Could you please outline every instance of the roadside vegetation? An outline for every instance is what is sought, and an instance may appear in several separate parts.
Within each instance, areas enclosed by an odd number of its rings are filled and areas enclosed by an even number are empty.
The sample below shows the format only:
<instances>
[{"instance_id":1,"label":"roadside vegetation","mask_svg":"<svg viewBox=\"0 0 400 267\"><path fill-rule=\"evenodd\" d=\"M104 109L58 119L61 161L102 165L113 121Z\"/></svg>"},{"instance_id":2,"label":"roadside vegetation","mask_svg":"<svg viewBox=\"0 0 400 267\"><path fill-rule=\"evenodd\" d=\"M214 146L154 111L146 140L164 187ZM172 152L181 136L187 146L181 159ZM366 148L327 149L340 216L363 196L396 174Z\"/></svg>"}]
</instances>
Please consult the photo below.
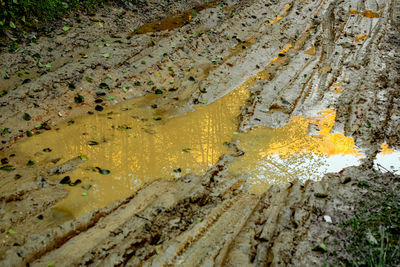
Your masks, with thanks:
<instances>
[{"instance_id":1,"label":"roadside vegetation","mask_svg":"<svg viewBox=\"0 0 400 267\"><path fill-rule=\"evenodd\" d=\"M369 193L365 194L361 202L355 205L354 215L348 219L343 221L340 226L342 229L336 234L341 242L342 252L346 252L330 255L339 260L339 266L400 266L400 196L398 192L400 192L400 184L385 186L379 186L371 185L366 181L360 181L362 182L358 185L368 189Z\"/></svg>"},{"instance_id":2,"label":"roadside vegetation","mask_svg":"<svg viewBox=\"0 0 400 267\"><path fill-rule=\"evenodd\" d=\"M46 23L62 17L69 13L77 10L91 13L95 13L96 9L109 1L103 0L0 0L0 35L4 35L9 31L32 29L40 30ZM144 0L120 0L111 2L122 5L133 5L139 2L144 2Z\"/></svg>"}]
</instances>

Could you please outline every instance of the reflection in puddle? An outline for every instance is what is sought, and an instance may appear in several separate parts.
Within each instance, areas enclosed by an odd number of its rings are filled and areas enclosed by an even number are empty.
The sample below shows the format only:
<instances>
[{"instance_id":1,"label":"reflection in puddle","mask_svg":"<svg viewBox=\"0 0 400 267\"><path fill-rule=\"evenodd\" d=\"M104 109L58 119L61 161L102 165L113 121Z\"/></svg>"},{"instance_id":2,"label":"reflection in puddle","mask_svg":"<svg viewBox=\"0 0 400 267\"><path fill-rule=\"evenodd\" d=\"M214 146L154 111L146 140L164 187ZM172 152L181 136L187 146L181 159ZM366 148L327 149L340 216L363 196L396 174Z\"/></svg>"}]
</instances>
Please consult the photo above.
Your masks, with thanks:
<instances>
[{"instance_id":1,"label":"reflection in puddle","mask_svg":"<svg viewBox=\"0 0 400 267\"><path fill-rule=\"evenodd\" d=\"M73 187L65 185L70 191L68 197L57 205L57 209L71 213L75 216L86 213L96 208L100 208L129 195L145 184L160 178L169 179L191 173L201 175L224 154L229 152L229 148L224 144L237 128L237 118L240 113L240 108L248 98L247 86L242 86L215 102L206 106L197 106L195 110L183 116L168 118L168 114L150 107L157 96L153 95L128 101L123 104L91 116L87 116L76 119L74 123L69 125L66 123L59 126L59 130L45 132L18 145L16 153L19 157L31 158L39 165L51 164L51 159L61 158L61 163L83 155L88 159L77 167L73 172L68 174L73 182L79 179L83 182ZM45 148L50 148L52 153L39 153ZM99 170L109 170L110 174L101 174ZM56 178L60 181L65 175Z\"/></svg>"},{"instance_id":2,"label":"reflection in puddle","mask_svg":"<svg viewBox=\"0 0 400 267\"><path fill-rule=\"evenodd\" d=\"M278 16L274 19L269 21L270 24L274 24L280 21L287 12L292 6L293 5L287 4L286 4L283 10L280 15L276 15Z\"/></svg>"},{"instance_id":3,"label":"reflection in puddle","mask_svg":"<svg viewBox=\"0 0 400 267\"><path fill-rule=\"evenodd\" d=\"M361 12L360 12L356 10L349 10L349 13L353 15L360 14L365 17L368 18L378 18L381 16L376 12L368 10Z\"/></svg>"},{"instance_id":4,"label":"reflection in puddle","mask_svg":"<svg viewBox=\"0 0 400 267\"><path fill-rule=\"evenodd\" d=\"M231 164L229 172L236 175L245 174L250 176L250 183L253 185L252 190L257 191L264 191L269 184L283 184L298 179L303 181L308 180L319 180L326 172L336 172L347 166L359 165L362 156L356 148L354 144L354 140L339 133L333 134L329 133L334 125L335 113L333 110L322 111L320 116L316 119L312 119L301 117L294 117L286 126L274 129L270 128L262 127L257 128L247 133L238 135L239 146L245 151L245 155ZM318 135L308 135L308 129L310 125L319 129Z\"/></svg>"},{"instance_id":5,"label":"reflection in puddle","mask_svg":"<svg viewBox=\"0 0 400 267\"><path fill-rule=\"evenodd\" d=\"M374 162L374 167L382 172L390 172L396 174L400 174L400 151L397 151L393 149L389 148L387 144L382 144L381 148L382 150L379 154L378 153Z\"/></svg>"},{"instance_id":6,"label":"reflection in puddle","mask_svg":"<svg viewBox=\"0 0 400 267\"><path fill-rule=\"evenodd\" d=\"M177 15L173 17L168 17L161 20L148 23L142 26L135 31L135 33L140 34L149 33L168 30L172 30L183 26L191 21L193 17L199 12L205 9L210 8L215 6L215 0L214 2L205 4L194 8L183 13Z\"/></svg>"}]
</instances>

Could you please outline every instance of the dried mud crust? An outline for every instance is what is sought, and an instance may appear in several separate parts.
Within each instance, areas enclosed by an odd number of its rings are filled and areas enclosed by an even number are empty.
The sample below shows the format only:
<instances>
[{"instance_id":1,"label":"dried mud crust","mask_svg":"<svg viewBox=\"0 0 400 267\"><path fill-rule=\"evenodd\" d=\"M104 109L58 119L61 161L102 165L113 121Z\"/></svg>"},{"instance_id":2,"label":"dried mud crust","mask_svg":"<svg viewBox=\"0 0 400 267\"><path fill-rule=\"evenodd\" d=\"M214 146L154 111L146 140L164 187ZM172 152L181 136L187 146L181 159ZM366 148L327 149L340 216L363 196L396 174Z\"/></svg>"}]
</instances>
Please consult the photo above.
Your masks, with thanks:
<instances>
[{"instance_id":1,"label":"dried mud crust","mask_svg":"<svg viewBox=\"0 0 400 267\"><path fill-rule=\"evenodd\" d=\"M260 79L250 88L252 95L243 109L238 130L245 131L258 126L282 126L293 116L315 116L319 110L333 107L337 110L336 128L355 138L356 144L363 148L367 156L362 166L349 168L338 174L328 174L319 182L294 182L287 186L273 186L261 195L249 194L245 177L228 177L226 169L230 162L239 158L243 153L237 146L234 154L225 156L202 177L188 176L176 182L158 181L148 185L133 195L104 208L74 219L64 218L59 225L47 224L35 217L49 211L65 194L61 187L45 179L53 172L67 173L77 163L76 159L64 165L41 170L41 177L26 175L15 183L12 172L0 179L1 222L0 266L41 266L53 263L57 266L91 265L218 266L244 266L321 265L328 258L310 249L318 242L330 243L329 227L336 227L340 219L351 215L355 200L362 198L363 190L356 186L358 180L368 180L372 183L389 183L391 175L377 175L372 170L372 161L383 141L397 148L399 144L399 63L396 57L399 51L398 28L399 24L398 7L394 1L221 1L214 7L203 10L186 25L175 30L137 35L130 31L145 21L138 12L133 18L128 12L122 21L113 18L119 11L102 11L103 29L97 22L79 29L78 25L51 41L39 39L36 53L47 50L49 44L72 59L65 64L23 85L15 84L16 88L0 99L0 125L11 129L11 133L2 137L8 146L22 132L32 129L36 124L46 122L51 126L93 109L97 90L115 97L111 105L132 97L153 93L156 87L164 90L164 97L159 100L159 106L166 109L176 108L178 113L188 110L202 98L214 100L241 84L246 78L261 72ZM25 57L5 54L8 58L1 67L21 69L34 67L35 62L24 62ZM359 14L349 14L349 10L372 10L378 12L380 18L366 18ZM76 48L89 43L111 43L109 47L92 46L83 52ZM277 23L269 24L288 5L292 6ZM74 97L79 93L85 97L85 105L74 104ZM97 87L105 81L112 90L106 91ZM322 220L324 214L332 217L333 226ZM170 67L175 70L174 84L170 85ZM57 53L40 56L50 62ZM33 119L26 122L21 118L26 111ZM315 46L315 56L303 52ZM276 56L280 57L279 64L268 63ZM293 46L287 53L279 52L288 45ZM369 36L358 43L355 39L362 35ZM11 226L17 234L6 234ZM81 59L80 52L88 55L88 59ZM345 177L351 177L353 182L345 183ZM199 92L198 88L208 88L206 93ZM316 197L321 192L326 198ZM338 85L343 92L337 94ZM76 90L69 90L71 83ZM121 87L128 87L126 94ZM93 78L91 83L85 77Z\"/></svg>"}]
</instances>

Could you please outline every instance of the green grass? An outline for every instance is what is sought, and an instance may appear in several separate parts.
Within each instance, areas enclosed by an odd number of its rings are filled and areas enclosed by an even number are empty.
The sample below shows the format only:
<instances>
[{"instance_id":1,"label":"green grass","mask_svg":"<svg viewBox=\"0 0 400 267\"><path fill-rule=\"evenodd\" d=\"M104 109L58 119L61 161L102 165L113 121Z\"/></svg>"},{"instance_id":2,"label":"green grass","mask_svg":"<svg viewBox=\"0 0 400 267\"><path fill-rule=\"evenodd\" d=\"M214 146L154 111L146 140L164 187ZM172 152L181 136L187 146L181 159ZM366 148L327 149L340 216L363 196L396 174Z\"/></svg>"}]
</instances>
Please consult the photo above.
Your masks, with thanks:
<instances>
[{"instance_id":1,"label":"green grass","mask_svg":"<svg viewBox=\"0 0 400 267\"><path fill-rule=\"evenodd\" d=\"M343 227L351 230L353 234L348 237L348 243L345 248L351 258L345 259L346 265L351 266L400 266L400 245L399 241L400 235L400 187L399 185L392 189L382 190L372 194L368 195L364 201L360 203L359 209L354 217L343 223Z\"/></svg>"},{"instance_id":2,"label":"green grass","mask_svg":"<svg viewBox=\"0 0 400 267\"><path fill-rule=\"evenodd\" d=\"M78 10L89 11L95 11L98 7L103 5L106 1L115 4L130 5L135 4L138 2L143 2L143 0L120 0L116 1L98 0L0 0L0 34L4 34L8 30L14 31L21 29L37 28L44 23L49 22L62 17L72 11Z\"/></svg>"}]
</instances>

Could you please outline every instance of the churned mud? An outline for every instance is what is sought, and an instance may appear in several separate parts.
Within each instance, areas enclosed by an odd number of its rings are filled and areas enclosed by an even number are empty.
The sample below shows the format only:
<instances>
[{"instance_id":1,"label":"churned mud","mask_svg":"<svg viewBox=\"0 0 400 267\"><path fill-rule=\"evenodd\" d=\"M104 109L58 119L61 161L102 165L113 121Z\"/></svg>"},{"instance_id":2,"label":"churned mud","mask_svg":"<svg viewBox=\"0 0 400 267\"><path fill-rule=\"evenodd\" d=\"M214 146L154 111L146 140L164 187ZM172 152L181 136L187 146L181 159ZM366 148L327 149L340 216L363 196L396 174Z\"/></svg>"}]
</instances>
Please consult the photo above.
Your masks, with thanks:
<instances>
[{"instance_id":1,"label":"churned mud","mask_svg":"<svg viewBox=\"0 0 400 267\"><path fill-rule=\"evenodd\" d=\"M0 266L71 266L80 265L123 266L279 266L286 265L309 266L332 262L331 254L312 250L317 245L324 242L330 250L341 251L329 229L337 231L341 220L351 216L354 203L361 200L367 189L359 186L361 180L378 185L398 184L400 168L400 141L399 48L399 4L395 1L360 1L306 0L292 1L231 0L225 1L148 1L125 11L108 6L93 16L79 15L64 19L67 30L57 30L20 47L16 53L1 51L0 71L7 73L8 79L0 78L1 177L0 182Z\"/></svg>"}]
</instances>

